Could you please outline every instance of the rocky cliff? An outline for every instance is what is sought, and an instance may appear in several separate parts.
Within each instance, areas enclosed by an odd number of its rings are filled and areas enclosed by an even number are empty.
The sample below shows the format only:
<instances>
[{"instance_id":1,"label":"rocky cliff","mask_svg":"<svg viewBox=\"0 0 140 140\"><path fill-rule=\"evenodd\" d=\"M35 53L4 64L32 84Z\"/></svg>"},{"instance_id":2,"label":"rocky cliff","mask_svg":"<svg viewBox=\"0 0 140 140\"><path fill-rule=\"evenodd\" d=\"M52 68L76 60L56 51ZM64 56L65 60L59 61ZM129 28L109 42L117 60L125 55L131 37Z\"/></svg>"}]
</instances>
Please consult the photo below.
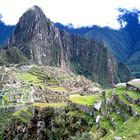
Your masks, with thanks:
<instances>
[{"instance_id":1,"label":"rocky cliff","mask_svg":"<svg viewBox=\"0 0 140 140\"><path fill-rule=\"evenodd\" d=\"M78 35L71 35L68 33L55 27L53 23L48 19L47 19L42 10L39 7L35 6L32 8L27 10L20 19L7 46L1 51L3 56L6 60L10 62L19 63L24 61L41 65L47 65L60 67L66 69L70 69L79 74L83 74L91 79L104 85L111 85L115 83L129 80L131 76L126 66L118 62L106 48L104 45L93 40L87 39Z\"/></svg>"}]
</instances>

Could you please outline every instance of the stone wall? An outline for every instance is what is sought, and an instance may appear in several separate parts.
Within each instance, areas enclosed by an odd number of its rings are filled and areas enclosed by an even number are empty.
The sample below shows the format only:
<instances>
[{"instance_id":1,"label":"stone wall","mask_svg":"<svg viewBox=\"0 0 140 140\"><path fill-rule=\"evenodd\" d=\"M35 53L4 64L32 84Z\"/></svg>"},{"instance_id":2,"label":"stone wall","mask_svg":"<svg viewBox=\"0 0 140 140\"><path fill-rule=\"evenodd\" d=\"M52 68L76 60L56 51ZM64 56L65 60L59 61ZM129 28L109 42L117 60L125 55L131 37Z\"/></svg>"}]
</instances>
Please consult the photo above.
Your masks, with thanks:
<instances>
[{"instance_id":1,"label":"stone wall","mask_svg":"<svg viewBox=\"0 0 140 140\"><path fill-rule=\"evenodd\" d=\"M0 116L7 113L14 113L15 111L15 107L10 107L6 106L4 107L0 107Z\"/></svg>"},{"instance_id":2,"label":"stone wall","mask_svg":"<svg viewBox=\"0 0 140 140\"><path fill-rule=\"evenodd\" d=\"M126 87L129 91L130 90L136 91L140 93L140 88L135 87L135 86L128 83L127 82Z\"/></svg>"},{"instance_id":3,"label":"stone wall","mask_svg":"<svg viewBox=\"0 0 140 140\"><path fill-rule=\"evenodd\" d=\"M37 90L39 91L36 90L33 96L34 100L34 102L44 102L51 103L66 102L67 101L69 97L69 93L65 92L54 91L47 89L43 90Z\"/></svg>"},{"instance_id":4,"label":"stone wall","mask_svg":"<svg viewBox=\"0 0 140 140\"><path fill-rule=\"evenodd\" d=\"M36 86L32 87L34 88L34 91L33 96L34 102L41 102L54 103L63 102L67 102L69 98L70 95L73 95L79 93L83 93L83 95L91 95L95 94L95 90L94 92L86 92L82 89L76 90L76 92L71 92L59 91L51 90L47 88L46 89L42 89Z\"/></svg>"},{"instance_id":5,"label":"stone wall","mask_svg":"<svg viewBox=\"0 0 140 140\"><path fill-rule=\"evenodd\" d=\"M127 93L123 94L123 96L130 102L134 104L136 104L140 105L140 98L134 99L130 97Z\"/></svg>"},{"instance_id":6,"label":"stone wall","mask_svg":"<svg viewBox=\"0 0 140 140\"><path fill-rule=\"evenodd\" d=\"M138 114L132 106L128 105L118 98L118 95L117 97L116 95L115 100L123 109L127 111L133 116L137 116Z\"/></svg>"},{"instance_id":7,"label":"stone wall","mask_svg":"<svg viewBox=\"0 0 140 140\"><path fill-rule=\"evenodd\" d=\"M94 111L93 106L89 106L85 105L77 104L69 101L68 104L68 106L73 107L83 112L87 113L91 115L95 113L93 113Z\"/></svg>"}]
</instances>

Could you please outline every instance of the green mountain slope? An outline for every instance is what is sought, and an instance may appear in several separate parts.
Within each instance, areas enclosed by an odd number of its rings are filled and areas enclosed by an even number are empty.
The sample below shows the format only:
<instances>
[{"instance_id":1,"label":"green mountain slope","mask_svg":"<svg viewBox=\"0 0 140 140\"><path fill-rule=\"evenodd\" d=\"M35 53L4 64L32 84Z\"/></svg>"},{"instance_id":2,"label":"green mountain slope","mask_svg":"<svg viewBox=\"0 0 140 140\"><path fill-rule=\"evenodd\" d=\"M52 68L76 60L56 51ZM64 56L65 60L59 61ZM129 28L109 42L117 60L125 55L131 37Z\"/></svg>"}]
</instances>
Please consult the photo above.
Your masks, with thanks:
<instances>
[{"instance_id":1,"label":"green mountain slope","mask_svg":"<svg viewBox=\"0 0 140 140\"><path fill-rule=\"evenodd\" d=\"M137 77L140 78L140 51L137 52L130 57L128 63L127 64L132 73Z\"/></svg>"},{"instance_id":2,"label":"green mountain slope","mask_svg":"<svg viewBox=\"0 0 140 140\"><path fill-rule=\"evenodd\" d=\"M121 62L126 62L128 59L130 54L129 54L131 47L131 40L130 42L129 37L127 33L122 31L116 30L114 30L110 28L106 27L103 28L96 26L90 31L88 32L83 36L85 36L89 38L94 39L103 43L104 43L104 44L107 48L111 50L111 52L115 55L117 59L123 61Z\"/></svg>"}]
</instances>

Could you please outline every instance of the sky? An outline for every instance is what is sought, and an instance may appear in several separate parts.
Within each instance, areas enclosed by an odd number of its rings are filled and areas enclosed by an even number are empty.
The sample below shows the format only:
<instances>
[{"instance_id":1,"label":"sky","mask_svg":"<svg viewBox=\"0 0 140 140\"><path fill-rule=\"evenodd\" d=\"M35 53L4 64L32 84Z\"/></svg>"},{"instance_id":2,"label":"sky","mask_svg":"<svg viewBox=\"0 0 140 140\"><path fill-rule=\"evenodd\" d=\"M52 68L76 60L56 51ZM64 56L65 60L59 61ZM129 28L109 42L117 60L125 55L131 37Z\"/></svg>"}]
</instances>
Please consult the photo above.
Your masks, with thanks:
<instances>
[{"instance_id":1,"label":"sky","mask_svg":"<svg viewBox=\"0 0 140 140\"><path fill-rule=\"evenodd\" d=\"M76 27L85 26L98 25L102 27L107 26L111 27L112 28L118 29L120 26L116 19L119 14L117 8L125 8L131 11L134 7L135 8L140 10L140 0L0 0L0 14L2 14L2 21L9 25L15 25L24 12L29 8L35 5L37 5L41 7L47 17L51 19L51 21L55 22L59 22L65 25L71 23Z\"/></svg>"}]
</instances>

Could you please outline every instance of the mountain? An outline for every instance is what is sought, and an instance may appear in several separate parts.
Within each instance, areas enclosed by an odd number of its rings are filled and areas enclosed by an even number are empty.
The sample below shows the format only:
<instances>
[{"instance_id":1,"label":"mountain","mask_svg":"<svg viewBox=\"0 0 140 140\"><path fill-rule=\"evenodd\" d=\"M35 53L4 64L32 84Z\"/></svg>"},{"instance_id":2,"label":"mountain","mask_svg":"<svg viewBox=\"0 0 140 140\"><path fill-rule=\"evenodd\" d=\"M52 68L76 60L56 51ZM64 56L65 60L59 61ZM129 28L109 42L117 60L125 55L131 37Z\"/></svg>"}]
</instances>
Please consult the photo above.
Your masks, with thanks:
<instances>
[{"instance_id":1,"label":"mountain","mask_svg":"<svg viewBox=\"0 0 140 140\"><path fill-rule=\"evenodd\" d=\"M69 28L69 26L63 26L60 24L56 24L56 26L69 32L70 33L77 34L77 33L88 38L93 39L97 41L101 42L112 52L115 57L123 63L127 64L128 67L135 77L140 78L140 64L139 60L140 56L140 26L139 19L140 11L136 9L134 9L131 11L129 11L126 9L119 8L118 11L119 9L120 14L117 19L121 26L121 29L117 30L112 29L108 27L102 27L104 28L97 26L88 27L82 28L84 27L78 28Z\"/></svg>"},{"instance_id":2,"label":"mountain","mask_svg":"<svg viewBox=\"0 0 140 140\"><path fill-rule=\"evenodd\" d=\"M95 27L91 30L87 32L84 36L88 37L86 38L94 39L100 42L103 42L108 49L113 53L115 57L123 63L127 64L128 67L135 77L140 78L140 64L139 60L140 56L140 25L139 25L134 28L136 29L131 30L131 27L130 30L127 26L122 29L118 30L111 29L107 27L103 28L99 27Z\"/></svg>"},{"instance_id":3,"label":"mountain","mask_svg":"<svg viewBox=\"0 0 140 140\"><path fill-rule=\"evenodd\" d=\"M60 29L63 30L64 30L72 34L76 34L83 35L89 31L93 29L94 26L89 27L85 27L73 28L75 27L71 24L67 25L63 25L63 24L57 22L56 24L55 22L55 26Z\"/></svg>"},{"instance_id":4,"label":"mountain","mask_svg":"<svg viewBox=\"0 0 140 140\"><path fill-rule=\"evenodd\" d=\"M140 58L140 25L134 30L132 30L134 31L130 33L132 45L132 49L131 54L127 62L127 64L129 68L136 77L140 78L140 60L139 62Z\"/></svg>"},{"instance_id":5,"label":"mountain","mask_svg":"<svg viewBox=\"0 0 140 140\"><path fill-rule=\"evenodd\" d=\"M74 28L70 28L67 26L62 25L60 24L56 24L57 27L66 31L72 34L78 34L83 36L89 39L93 39L104 44L105 47L110 50L117 59L121 62L126 64L135 77L140 78L140 64L139 60L140 56L140 26L138 22L138 25L125 26L125 27L119 30L115 30L108 27L102 27L96 26L88 27Z\"/></svg>"},{"instance_id":6,"label":"mountain","mask_svg":"<svg viewBox=\"0 0 140 140\"><path fill-rule=\"evenodd\" d=\"M40 65L47 65L60 67L64 69L69 69L79 74L82 74L98 83L102 84L107 86L112 85L118 82L128 81L131 77L129 72L126 66L119 62L117 60L103 44L93 40L87 39L79 35L74 34L70 34L66 32L55 27L55 25L48 19L46 17L42 10L39 7L35 6L25 12L17 24L9 42L7 46L1 50L1 55L4 60L12 63L22 63L26 62L31 64L34 63Z\"/></svg>"},{"instance_id":7,"label":"mountain","mask_svg":"<svg viewBox=\"0 0 140 140\"><path fill-rule=\"evenodd\" d=\"M13 26L5 25L1 20L0 22L0 46L1 46L5 45L8 41L12 33L15 26Z\"/></svg>"},{"instance_id":8,"label":"mountain","mask_svg":"<svg viewBox=\"0 0 140 140\"><path fill-rule=\"evenodd\" d=\"M128 59L130 54L129 53L131 49L131 45L128 34L127 33L120 30L115 30L108 27L100 28L102 27L94 26L94 28L86 33L84 36L88 38L97 40L97 41L101 42L114 54L116 58L122 62L126 62Z\"/></svg>"},{"instance_id":9,"label":"mountain","mask_svg":"<svg viewBox=\"0 0 140 140\"><path fill-rule=\"evenodd\" d=\"M72 28L68 27L70 26L65 26L59 23L56 23L55 26L72 34L78 34L90 39L93 39L104 44L104 46L108 48L114 55L116 58L122 62L126 62L128 60L130 53L129 53L131 49L131 44L132 44L129 38L129 36L127 32L120 30L115 30L108 27L102 27L94 25L95 26L90 27Z\"/></svg>"}]
</instances>

